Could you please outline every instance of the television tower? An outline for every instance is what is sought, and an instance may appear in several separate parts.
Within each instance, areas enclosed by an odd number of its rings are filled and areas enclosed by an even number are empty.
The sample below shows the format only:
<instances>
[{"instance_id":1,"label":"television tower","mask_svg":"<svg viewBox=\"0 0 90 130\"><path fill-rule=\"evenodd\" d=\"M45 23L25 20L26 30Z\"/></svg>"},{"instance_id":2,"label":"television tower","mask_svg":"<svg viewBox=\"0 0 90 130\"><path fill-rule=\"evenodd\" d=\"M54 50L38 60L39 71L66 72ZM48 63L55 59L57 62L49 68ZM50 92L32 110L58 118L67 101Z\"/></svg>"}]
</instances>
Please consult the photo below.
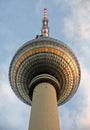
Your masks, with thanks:
<instances>
[{"instance_id":1,"label":"television tower","mask_svg":"<svg viewBox=\"0 0 90 130\"><path fill-rule=\"evenodd\" d=\"M49 36L48 20L47 15L47 10L45 7L44 12L43 25L41 31L41 35L37 35L36 38L26 43L20 48L19 49L14 56L11 62L9 70L9 78L11 86L13 90L19 99L20 99L25 103L31 106L31 114L30 118L29 129L27 130L60 130L60 129L57 106L59 106L67 102L75 93L79 85L80 79L80 67L77 59L75 55L71 49L64 43L60 41L50 37Z\"/></svg>"}]
</instances>

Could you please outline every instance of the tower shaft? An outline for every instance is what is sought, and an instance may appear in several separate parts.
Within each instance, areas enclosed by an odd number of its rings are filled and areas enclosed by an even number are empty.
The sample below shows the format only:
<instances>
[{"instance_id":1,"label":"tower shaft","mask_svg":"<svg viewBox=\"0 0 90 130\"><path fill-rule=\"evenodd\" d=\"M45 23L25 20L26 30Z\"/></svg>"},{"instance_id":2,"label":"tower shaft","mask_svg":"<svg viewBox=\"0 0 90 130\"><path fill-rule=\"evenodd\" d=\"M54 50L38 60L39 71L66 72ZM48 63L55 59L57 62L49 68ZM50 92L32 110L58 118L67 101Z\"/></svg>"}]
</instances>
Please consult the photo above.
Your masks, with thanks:
<instances>
[{"instance_id":1,"label":"tower shaft","mask_svg":"<svg viewBox=\"0 0 90 130\"><path fill-rule=\"evenodd\" d=\"M49 83L45 82L43 83L39 83L35 88L33 94L32 104L31 113L29 128L28 130L60 130L59 123L58 113L57 104L56 92L55 88Z\"/></svg>"}]
</instances>

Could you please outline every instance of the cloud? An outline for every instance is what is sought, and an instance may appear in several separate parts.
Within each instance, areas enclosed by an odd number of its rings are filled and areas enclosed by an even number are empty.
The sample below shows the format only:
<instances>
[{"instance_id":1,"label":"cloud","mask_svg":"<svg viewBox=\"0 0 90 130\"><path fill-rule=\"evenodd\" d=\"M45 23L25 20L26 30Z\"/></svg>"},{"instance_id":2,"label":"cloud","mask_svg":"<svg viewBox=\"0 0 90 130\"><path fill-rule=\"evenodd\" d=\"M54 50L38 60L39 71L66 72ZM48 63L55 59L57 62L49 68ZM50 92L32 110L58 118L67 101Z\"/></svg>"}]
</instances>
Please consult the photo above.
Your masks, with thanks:
<instances>
[{"instance_id":1,"label":"cloud","mask_svg":"<svg viewBox=\"0 0 90 130\"><path fill-rule=\"evenodd\" d=\"M88 82L90 79L90 71L89 71L84 68L82 70L82 82L81 82L83 87L82 90L83 98L83 102L82 100L83 104L82 111L83 109L82 113L83 117L82 115L80 122L81 126L83 126L83 128L87 128L90 129L90 114L88 113L90 110L90 87Z\"/></svg>"},{"instance_id":2,"label":"cloud","mask_svg":"<svg viewBox=\"0 0 90 130\"><path fill-rule=\"evenodd\" d=\"M66 36L68 38L72 40L76 40L77 41L79 40L83 42L83 41L88 40L89 40L90 30L90 16L89 18L90 11L89 6L90 8L90 1L83 0L82 2L81 0L71 1L67 2L67 0L66 1L65 5L66 4L68 5L66 6L70 9L67 9L71 12L70 13L67 17L64 18L63 31L63 32Z\"/></svg>"},{"instance_id":3,"label":"cloud","mask_svg":"<svg viewBox=\"0 0 90 130\"><path fill-rule=\"evenodd\" d=\"M18 129L22 126L23 129L28 129L29 117L29 113L28 108L25 104L20 101L19 100L15 95L11 89L11 88L8 82L6 80L4 81L0 81L0 129L3 130L17 130L15 129L20 130ZM26 118L27 116L28 118Z\"/></svg>"}]
</instances>

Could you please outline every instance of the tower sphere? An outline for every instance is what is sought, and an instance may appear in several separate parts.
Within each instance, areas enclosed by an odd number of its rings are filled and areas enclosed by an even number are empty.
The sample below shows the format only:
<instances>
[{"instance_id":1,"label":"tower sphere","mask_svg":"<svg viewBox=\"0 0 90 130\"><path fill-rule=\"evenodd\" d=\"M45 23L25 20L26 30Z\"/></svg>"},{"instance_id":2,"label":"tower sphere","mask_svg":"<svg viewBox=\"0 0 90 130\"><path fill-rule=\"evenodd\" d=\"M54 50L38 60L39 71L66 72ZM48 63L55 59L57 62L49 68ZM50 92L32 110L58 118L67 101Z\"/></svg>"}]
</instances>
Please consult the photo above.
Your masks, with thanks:
<instances>
[{"instance_id":1,"label":"tower sphere","mask_svg":"<svg viewBox=\"0 0 90 130\"><path fill-rule=\"evenodd\" d=\"M74 53L73 52L67 45L60 41L52 38L48 36L41 35L30 41L29 41L22 46L16 53L11 62L9 71L9 75L10 83L12 87L13 90L18 97L19 98L25 103L29 105L32 105L32 99L33 91L36 85L42 82L46 82L50 83L54 86L56 90L57 98L58 105L64 104L66 102L74 95L78 87L80 80L80 67L77 59Z\"/></svg>"}]
</instances>

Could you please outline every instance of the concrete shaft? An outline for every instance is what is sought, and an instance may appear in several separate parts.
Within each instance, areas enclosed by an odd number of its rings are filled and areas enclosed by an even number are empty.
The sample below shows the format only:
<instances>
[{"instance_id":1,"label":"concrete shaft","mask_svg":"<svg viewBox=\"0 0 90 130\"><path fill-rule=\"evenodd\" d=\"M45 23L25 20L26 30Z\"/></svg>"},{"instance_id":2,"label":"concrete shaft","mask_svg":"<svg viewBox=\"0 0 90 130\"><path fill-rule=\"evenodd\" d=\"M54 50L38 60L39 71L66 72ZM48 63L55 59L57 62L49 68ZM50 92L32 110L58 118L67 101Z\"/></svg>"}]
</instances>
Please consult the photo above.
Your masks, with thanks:
<instances>
[{"instance_id":1,"label":"concrete shaft","mask_svg":"<svg viewBox=\"0 0 90 130\"><path fill-rule=\"evenodd\" d=\"M58 113L57 104L56 91L54 87L49 83L45 82L46 83L41 83L36 86L33 93L32 106L31 110L31 114L29 128L28 130L60 130L59 123Z\"/></svg>"}]
</instances>

